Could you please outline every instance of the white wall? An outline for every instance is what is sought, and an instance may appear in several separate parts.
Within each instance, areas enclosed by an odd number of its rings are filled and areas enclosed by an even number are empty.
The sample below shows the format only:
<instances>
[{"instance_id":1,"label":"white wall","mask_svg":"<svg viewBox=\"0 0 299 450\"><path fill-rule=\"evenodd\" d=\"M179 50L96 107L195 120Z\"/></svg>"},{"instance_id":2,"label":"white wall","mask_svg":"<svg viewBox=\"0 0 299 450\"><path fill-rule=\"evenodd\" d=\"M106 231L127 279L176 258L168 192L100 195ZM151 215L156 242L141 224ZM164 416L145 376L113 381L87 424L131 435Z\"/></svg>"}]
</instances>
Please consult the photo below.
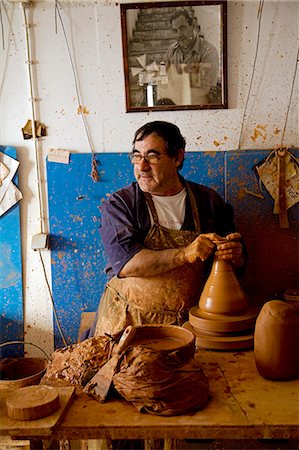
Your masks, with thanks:
<instances>
[{"instance_id":1,"label":"white wall","mask_svg":"<svg viewBox=\"0 0 299 450\"><path fill-rule=\"evenodd\" d=\"M234 150L238 148L242 119L250 83L256 47L258 26L258 1L238 1L228 1L228 76L229 110L212 110L136 113L126 113L121 41L120 12L119 4L107 2L59 2L62 6L61 13L75 66L82 103L88 110L86 118L95 152L129 151L134 130L149 120L168 120L177 123L187 140L187 149L194 151L221 150ZM33 142L23 140L21 129L31 116L22 10L19 4L5 1L1 3L4 30L4 49L0 49L1 60L0 85L1 102L0 145L14 145L18 150L20 187L24 197L21 202L22 232L24 271L24 293L26 340L37 343L50 352L52 348L52 318L51 305L38 254L30 248L32 235L39 232L40 223L38 209L35 159ZM294 74L298 47L299 3L291 0L279 1L265 0L263 10L260 40L255 73L241 140L241 149L270 149L280 145L282 131L284 127ZM50 148L61 148L76 152L89 152L90 148L81 117L77 112L78 104L73 74L64 34L58 16L57 20L58 30L55 34L55 20L54 1L34 3L26 8L26 13L32 28L33 37L31 44L34 63L34 79L37 119L46 125L48 136L39 141L38 147L42 162L43 184L46 189L44 161ZM299 146L298 99L298 74L291 104L284 143L288 146ZM50 255L48 251L43 251L47 272L50 277Z\"/></svg>"}]
</instances>

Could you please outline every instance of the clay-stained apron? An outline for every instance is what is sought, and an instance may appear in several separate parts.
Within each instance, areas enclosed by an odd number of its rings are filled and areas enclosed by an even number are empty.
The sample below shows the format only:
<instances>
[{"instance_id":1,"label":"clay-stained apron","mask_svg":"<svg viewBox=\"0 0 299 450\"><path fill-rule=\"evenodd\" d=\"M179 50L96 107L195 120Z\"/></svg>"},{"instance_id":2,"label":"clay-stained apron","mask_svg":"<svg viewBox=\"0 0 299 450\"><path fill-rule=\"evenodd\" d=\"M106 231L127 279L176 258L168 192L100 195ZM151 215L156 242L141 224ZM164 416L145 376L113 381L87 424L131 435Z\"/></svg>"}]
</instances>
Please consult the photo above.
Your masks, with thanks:
<instances>
[{"instance_id":1,"label":"clay-stained apron","mask_svg":"<svg viewBox=\"0 0 299 450\"><path fill-rule=\"evenodd\" d=\"M137 325L157 323L182 325L185 320L187 311L197 303L204 281L204 265L201 261L194 264L188 264L153 277L134 277L120 278L114 277L108 282L100 304L95 334L100 335L117 333L130 324ZM195 231L183 230L172 230L159 225L157 213L151 195L146 194L146 198L152 214L154 222L146 237L144 244L146 248L153 250L160 250L183 247L191 243L200 233L200 224L198 211L194 195L188 183L185 184L190 199L195 227Z\"/></svg>"}]
</instances>

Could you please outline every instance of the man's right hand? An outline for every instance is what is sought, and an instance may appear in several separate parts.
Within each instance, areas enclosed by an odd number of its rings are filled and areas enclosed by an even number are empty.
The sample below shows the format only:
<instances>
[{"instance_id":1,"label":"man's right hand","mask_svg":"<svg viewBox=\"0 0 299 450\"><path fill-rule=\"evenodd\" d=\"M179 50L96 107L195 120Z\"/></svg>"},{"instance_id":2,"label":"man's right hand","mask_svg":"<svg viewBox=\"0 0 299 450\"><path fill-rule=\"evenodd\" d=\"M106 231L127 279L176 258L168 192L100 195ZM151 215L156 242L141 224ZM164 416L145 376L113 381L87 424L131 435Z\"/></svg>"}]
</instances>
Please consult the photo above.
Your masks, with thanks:
<instances>
[{"instance_id":1,"label":"man's right hand","mask_svg":"<svg viewBox=\"0 0 299 450\"><path fill-rule=\"evenodd\" d=\"M184 252L185 261L192 264L199 260L204 261L213 253L216 248L215 242L223 239L215 233L209 233L205 234L201 234L190 244L183 250Z\"/></svg>"}]
</instances>

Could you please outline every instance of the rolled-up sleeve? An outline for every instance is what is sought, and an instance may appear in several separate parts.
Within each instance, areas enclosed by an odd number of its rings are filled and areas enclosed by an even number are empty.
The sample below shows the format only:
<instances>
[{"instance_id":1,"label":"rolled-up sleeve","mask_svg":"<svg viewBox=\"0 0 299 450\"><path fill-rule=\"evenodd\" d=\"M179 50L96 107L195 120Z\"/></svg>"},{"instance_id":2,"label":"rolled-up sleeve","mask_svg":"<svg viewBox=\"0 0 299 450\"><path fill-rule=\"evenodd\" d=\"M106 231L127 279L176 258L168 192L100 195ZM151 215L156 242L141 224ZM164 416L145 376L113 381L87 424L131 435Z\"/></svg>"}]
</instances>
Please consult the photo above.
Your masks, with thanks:
<instances>
[{"instance_id":1,"label":"rolled-up sleeve","mask_svg":"<svg viewBox=\"0 0 299 450\"><path fill-rule=\"evenodd\" d=\"M143 236L138 227L137 221L134 217L134 206L133 202L127 202L120 194L116 193L111 195L109 199L102 204L101 211L101 220L100 233L104 247L106 256L108 260L106 271L110 276L114 274L117 276L124 265L138 252L144 248L143 241ZM111 268L113 273L111 274Z\"/></svg>"}]
</instances>

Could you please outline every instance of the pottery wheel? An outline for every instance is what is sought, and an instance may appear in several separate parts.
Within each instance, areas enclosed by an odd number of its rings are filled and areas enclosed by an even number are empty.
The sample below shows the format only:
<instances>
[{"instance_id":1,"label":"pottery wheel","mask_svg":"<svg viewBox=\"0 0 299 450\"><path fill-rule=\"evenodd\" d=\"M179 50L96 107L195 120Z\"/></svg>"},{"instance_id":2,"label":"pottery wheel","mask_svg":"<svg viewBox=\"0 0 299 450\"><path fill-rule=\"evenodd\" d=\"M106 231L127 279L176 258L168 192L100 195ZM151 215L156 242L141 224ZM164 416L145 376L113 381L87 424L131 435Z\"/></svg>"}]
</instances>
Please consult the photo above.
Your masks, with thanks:
<instances>
[{"instance_id":1,"label":"pottery wheel","mask_svg":"<svg viewBox=\"0 0 299 450\"><path fill-rule=\"evenodd\" d=\"M52 414L58 410L60 406L58 391L53 387L41 385L35 385L20 388L9 395L6 401L7 413L10 418L18 420L35 420Z\"/></svg>"},{"instance_id":2,"label":"pottery wheel","mask_svg":"<svg viewBox=\"0 0 299 450\"><path fill-rule=\"evenodd\" d=\"M250 307L244 314L240 315L231 315L217 314L207 313L199 309L197 305L196 307L191 308L189 312L189 321L192 327L203 332L208 333L233 333L248 330L253 327L257 316L259 312L259 308L254 307Z\"/></svg>"},{"instance_id":3,"label":"pottery wheel","mask_svg":"<svg viewBox=\"0 0 299 450\"><path fill-rule=\"evenodd\" d=\"M189 321L183 324L183 327L193 332L196 338L196 346L200 348L206 349L219 350L228 350L247 349L253 347L254 340L254 336L252 332L248 332L248 334L237 335L229 336L219 336L219 334L215 335L210 334L210 335L202 333L191 325Z\"/></svg>"}]
</instances>

